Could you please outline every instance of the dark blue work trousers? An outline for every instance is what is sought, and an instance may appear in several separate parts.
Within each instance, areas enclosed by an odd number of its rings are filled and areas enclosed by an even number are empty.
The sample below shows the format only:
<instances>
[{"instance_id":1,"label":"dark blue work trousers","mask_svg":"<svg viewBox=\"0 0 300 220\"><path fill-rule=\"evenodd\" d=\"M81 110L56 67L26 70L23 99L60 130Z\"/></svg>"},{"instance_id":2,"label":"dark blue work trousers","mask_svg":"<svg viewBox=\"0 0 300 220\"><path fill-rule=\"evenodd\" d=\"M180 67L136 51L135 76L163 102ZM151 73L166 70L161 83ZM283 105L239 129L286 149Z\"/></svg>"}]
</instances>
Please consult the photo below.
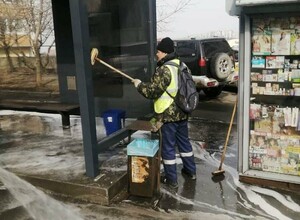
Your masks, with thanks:
<instances>
[{"instance_id":1,"label":"dark blue work trousers","mask_svg":"<svg viewBox=\"0 0 300 220\"><path fill-rule=\"evenodd\" d=\"M195 166L193 150L188 137L188 132L187 119L182 121L165 123L161 128L162 134L162 151L161 151L164 168L165 176L169 181L173 182L177 182L176 159L176 146L178 147L179 153L183 163L183 168L188 172L192 174L196 174L196 166Z\"/></svg>"}]
</instances>

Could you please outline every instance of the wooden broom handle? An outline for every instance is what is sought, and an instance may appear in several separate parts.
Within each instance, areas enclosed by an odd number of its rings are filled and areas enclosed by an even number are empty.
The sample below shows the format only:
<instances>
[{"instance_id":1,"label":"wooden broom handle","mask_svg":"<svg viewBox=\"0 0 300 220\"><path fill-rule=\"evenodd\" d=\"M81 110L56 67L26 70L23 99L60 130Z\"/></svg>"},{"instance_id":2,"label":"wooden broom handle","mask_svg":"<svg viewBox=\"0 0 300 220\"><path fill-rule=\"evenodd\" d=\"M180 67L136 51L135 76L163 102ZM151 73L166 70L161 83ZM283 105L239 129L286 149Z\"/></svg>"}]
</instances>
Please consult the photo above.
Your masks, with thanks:
<instances>
[{"instance_id":1,"label":"wooden broom handle","mask_svg":"<svg viewBox=\"0 0 300 220\"><path fill-rule=\"evenodd\" d=\"M129 76L123 72L115 68L107 63L103 61L97 57L95 57L95 59L104 65L120 74L129 79L132 81L135 79Z\"/></svg>"},{"instance_id":2,"label":"wooden broom handle","mask_svg":"<svg viewBox=\"0 0 300 220\"><path fill-rule=\"evenodd\" d=\"M232 126L235 114L237 106L237 99L236 99L233 110L232 114L229 128L227 134L226 140L224 146L223 154L222 155L220 164L219 169L220 170L222 169L222 165L224 161L226 152L227 146L229 139L229 138L231 131Z\"/></svg>"}]
</instances>

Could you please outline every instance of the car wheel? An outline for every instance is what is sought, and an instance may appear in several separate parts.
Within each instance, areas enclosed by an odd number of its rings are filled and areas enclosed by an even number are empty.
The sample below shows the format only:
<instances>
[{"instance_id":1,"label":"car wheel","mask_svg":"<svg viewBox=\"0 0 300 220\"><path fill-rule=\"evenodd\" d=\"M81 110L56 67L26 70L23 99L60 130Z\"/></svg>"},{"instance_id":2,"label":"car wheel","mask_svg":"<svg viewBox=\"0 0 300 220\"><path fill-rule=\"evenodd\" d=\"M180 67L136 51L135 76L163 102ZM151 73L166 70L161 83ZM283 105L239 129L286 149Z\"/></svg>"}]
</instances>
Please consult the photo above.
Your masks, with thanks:
<instances>
[{"instance_id":1,"label":"car wheel","mask_svg":"<svg viewBox=\"0 0 300 220\"><path fill-rule=\"evenodd\" d=\"M211 98L215 98L220 95L223 89L223 86L221 86L217 87L207 88L203 89L203 91L205 94L207 96Z\"/></svg>"},{"instance_id":2,"label":"car wheel","mask_svg":"<svg viewBox=\"0 0 300 220\"><path fill-rule=\"evenodd\" d=\"M233 64L231 59L229 55L225 53L218 53L214 55L211 60L210 67L212 77L213 77L219 80L223 80L227 78L231 72L232 70Z\"/></svg>"}]
</instances>

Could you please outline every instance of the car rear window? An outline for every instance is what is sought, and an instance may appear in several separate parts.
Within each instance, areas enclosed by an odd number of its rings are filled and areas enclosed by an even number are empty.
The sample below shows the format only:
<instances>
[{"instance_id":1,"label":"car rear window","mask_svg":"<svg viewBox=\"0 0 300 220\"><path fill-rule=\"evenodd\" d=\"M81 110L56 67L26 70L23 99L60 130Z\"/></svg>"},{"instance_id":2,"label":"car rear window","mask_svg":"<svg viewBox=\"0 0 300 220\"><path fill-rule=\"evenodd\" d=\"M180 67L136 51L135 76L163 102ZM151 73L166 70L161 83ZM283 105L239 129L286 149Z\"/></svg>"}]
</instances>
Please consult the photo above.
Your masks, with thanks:
<instances>
[{"instance_id":1,"label":"car rear window","mask_svg":"<svg viewBox=\"0 0 300 220\"><path fill-rule=\"evenodd\" d=\"M190 55L195 56L196 54L196 47L195 42L187 41L182 41L180 42L175 42L175 49L178 56L182 57L187 56L192 56Z\"/></svg>"},{"instance_id":2,"label":"car rear window","mask_svg":"<svg viewBox=\"0 0 300 220\"><path fill-rule=\"evenodd\" d=\"M232 52L232 51L230 47L226 42L222 41L213 41L211 42L203 42L202 45L206 57L210 57L215 54L220 52L227 53Z\"/></svg>"}]
</instances>

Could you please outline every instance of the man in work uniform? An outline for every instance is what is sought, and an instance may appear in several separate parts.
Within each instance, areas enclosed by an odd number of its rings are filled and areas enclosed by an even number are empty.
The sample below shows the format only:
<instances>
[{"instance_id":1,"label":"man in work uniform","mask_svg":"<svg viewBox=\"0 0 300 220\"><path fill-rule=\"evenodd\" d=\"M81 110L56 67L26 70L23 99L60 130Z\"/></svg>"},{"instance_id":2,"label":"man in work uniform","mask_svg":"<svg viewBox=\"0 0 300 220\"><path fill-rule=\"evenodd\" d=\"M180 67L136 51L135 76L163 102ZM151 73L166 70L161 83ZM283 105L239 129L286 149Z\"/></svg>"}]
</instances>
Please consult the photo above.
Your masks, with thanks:
<instances>
[{"instance_id":1,"label":"man in work uniform","mask_svg":"<svg viewBox=\"0 0 300 220\"><path fill-rule=\"evenodd\" d=\"M182 174L186 177L195 180L196 178L196 169L192 147L188 138L188 115L179 108L170 96L171 94L174 98L178 89L178 67L172 65L168 65L169 62L175 63L179 65L180 61L176 57L174 50L174 42L168 37L161 40L157 46L157 68L149 83L141 82L138 78L132 81L140 94L142 94L145 98L154 100L155 119L164 124L161 128L162 134L162 157L165 175L161 177L161 182L166 184L173 189L178 189L176 165L176 144L178 147L179 153L183 163Z\"/></svg>"}]
</instances>

